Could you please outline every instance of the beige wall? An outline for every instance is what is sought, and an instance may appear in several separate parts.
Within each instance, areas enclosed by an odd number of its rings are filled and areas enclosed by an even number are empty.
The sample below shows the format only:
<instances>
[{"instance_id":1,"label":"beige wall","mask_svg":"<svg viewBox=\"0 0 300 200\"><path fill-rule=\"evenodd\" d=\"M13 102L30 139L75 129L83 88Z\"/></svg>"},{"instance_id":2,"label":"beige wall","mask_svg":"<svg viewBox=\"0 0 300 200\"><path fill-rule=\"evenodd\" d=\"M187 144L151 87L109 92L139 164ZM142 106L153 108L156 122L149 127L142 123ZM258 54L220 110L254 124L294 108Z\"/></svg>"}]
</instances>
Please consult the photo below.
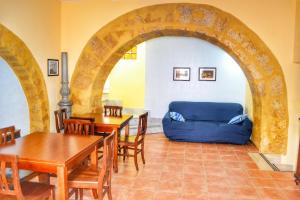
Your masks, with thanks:
<instances>
[{"instance_id":1,"label":"beige wall","mask_svg":"<svg viewBox=\"0 0 300 200\"><path fill-rule=\"evenodd\" d=\"M80 54L84 46L94 33L100 29L104 25L119 16L134 9L149 5L171 2L184 2L209 4L221 9L232 14L238 18L254 31L266 44L271 50L277 58L282 67L287 82L288 92L288 99L290 123L289 130L289 139L287 155L283 157L283 161L287 163L295 163L297 146L299 136L298 131L298 120L300 108L300 93L296 90L300 82L300 66L293 63L295 24L295 16L296 0L251 0L247 1L233 0L194 0L186 1L182 0L178 1L156 0L143 1L135 0L130 0L124 1L118 0L114 1L106 0L101 1L97 0L80 1L70 2L66 1L62 3L62 16L61 31L62 49L69 52L70 78Z\"/></svg>"},{"instance_id":2,"label":"beige wall","mask_svg":"<svg viewBox=\"0 0 300 200\"><path fill-rule=\"evenodd\" d=\"M24 42L31 52L41 68L47 86L51 116L50 121L51 130L53 131L54 129L53 110L56 109L58 100L59 83L60 77L47 77L47 59L50 58L58 59L60 56L60 1L58 0L0 0L0 23L17 35Z\"/></svg>"}]
</instances>

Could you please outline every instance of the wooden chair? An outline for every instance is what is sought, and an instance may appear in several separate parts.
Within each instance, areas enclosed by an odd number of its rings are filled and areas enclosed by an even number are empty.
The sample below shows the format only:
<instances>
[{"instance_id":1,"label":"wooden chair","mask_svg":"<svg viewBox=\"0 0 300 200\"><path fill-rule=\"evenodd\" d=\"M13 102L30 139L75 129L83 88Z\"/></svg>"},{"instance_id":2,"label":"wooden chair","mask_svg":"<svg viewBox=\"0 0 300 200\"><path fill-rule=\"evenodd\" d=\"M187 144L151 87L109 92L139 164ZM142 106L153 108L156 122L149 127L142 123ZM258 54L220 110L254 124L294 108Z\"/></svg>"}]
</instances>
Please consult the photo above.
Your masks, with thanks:
<instances>
[{"instance_id":1,"label":"wooden chair","mask_svg":"<svg viewBox=\"0 0 300 200\"><path fill-rule=\"evenodd\" d=\"M89 121L93 123L95 120L95 118L85 117L72 117L71 115L70 119L85 120ZM103 151L99 148L103 147L103 142L99 144L99 146L98 155L100 152L100 156L97 158L99 159L103 157ZM99 136L107 137L109 134L105 133L99 132L94 131L94 135Z\"/></svg>"},{"instance_id":2,"label":"wooden chair","mask_svg":"<svg viewBox=\"0 0 300 200\"><path fill-rule=\"evenodd\" d=\"M40 183L32 182L20 182L18 170L18 159L17 155L6 155L0 154L1 171L0 176L0 199L10 200L11 199L24 200L24 199L28 200L47 199L49 198L53 200L55 195L54 194L54 186ZM12 169L12 179L10 182L6 176L6 172L8 169Z\"/></svg>"},{"instance_id":3,"label":"wooden chair","mask_svg":"<svg viewBox=\"0 0 300 200\"><path fill-rule=\"evenodd\" d=\"M122 117L122 111L123 107L121 106L116 106L104 105L104 116L120 117Z\"/></svg>"},{"instance_id":4,"label":"wooden chair","mask_svg":"<svg viewBox=\"0 0 300 200\"><path fill-rule=\"evenodd\" d=\"M5 127L0 129L0 148L8 145L12 145L15 144L15 137L16 135L20 135L20 130L15 130L15 126L8 126L10 127ZM21 181L28 181L39 175L39 173L30 171L28 170L19 170L19 176ZM12 174L11 171L8 171L7 176L10 177L11 177Z\"/></svg>"},{"instance_id":5,"label":"wooden chair","mask_svg":"<svg viewBox=\"0 0 300 200\"><path fill-rule=\"evenodd\" d=\"M94 135L94 123L88 120L76 119L65 119L64 122L64 134L68 134L83 135Z\"/></svg>"},{"instance_id":6,"label":"wooden chair","mask_svg":"<svg viewBox=\"0 0 300 200\"><path fill-rule=\"evenodd\" d=\"M137 160L137 154L140 153L142 158L143 164L145 164L144 151L144 141L147 128L147 124L148 112L145 113L139 116L139 119L138 130L137 134L133 139L129 138L129 135L125 135L124 139L123 141L121 137L118 143L119 151L120 152L122 152L123 149L123 153L119 153L119 155L123 156L123 160L125 160L125 158L130 156L133 157L134 157L134 159L136 170L139 170ZM133 150L135 154L131 155L129 154L128 150ZM139 147L140 145L140 149Z\"/></svg>"},{"instance_id":7,"label":"wooden chair","mask_svg":"<svg viewBox=\"0 0 300 200\"><path fill-rule=\"evenodd\" d=\"M56 129L57 133L59 133L63 132L64 128L64 120L67 119L67 110L65 109L62 109L54 111L55 119Z\"/></svg>"},{"instance_id":8,"label":"wooden chair","mask_svg":"<svg viewBox=\"0 0 300 200\"><path fill-rule=\"evenodd\" d=\"M83 199L83 189L91 189L95 199L98 195L98 200L102 200L107 192L108 200L112 200L111 187L111 180L113 168L113 156L114 140L114 136L115 132L114 132L104 139L104 151L102 164L101 169L96 169L92 166L88 167L89 168L84 167L78 168L73 171L69 176L68 184L69 188L72 188L78 191L79 189L80 199ZM77 194L75 198L77 199Z\"/></svg>"},{"instance_id":9,"label":"wooden chair","mask_svg":"<svg viewBox=\"0 0 300 200\"><path fill-rule=\"evenodd\" d=\"M10 127L5 127L0 129L0 147L8 144L14 144L15 142L15 135L14 137L15 131L15 126L8 126Z\"/></svg>"},{"instance_id":10,"label":"wooden chair","mask_svg":"<svg viewBox=\"0 0 300 200\"><path fill-rule=\"evenodd\" d=\"M89 117L77 117L71 116L70 119L84 120L90 121L91 122L95 122L95 118Z\"/></svg>"}]
</instances>

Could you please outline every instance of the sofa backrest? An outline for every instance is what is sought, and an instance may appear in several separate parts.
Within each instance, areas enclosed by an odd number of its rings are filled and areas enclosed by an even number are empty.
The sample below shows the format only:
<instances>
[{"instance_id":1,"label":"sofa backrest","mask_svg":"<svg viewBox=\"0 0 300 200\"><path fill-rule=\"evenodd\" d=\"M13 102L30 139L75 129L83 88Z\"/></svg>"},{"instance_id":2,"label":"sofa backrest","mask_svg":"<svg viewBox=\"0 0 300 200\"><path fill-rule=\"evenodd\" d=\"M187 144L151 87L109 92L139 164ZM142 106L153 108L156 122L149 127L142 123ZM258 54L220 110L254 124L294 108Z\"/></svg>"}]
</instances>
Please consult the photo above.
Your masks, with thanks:
<instances>
[{"instance_id":1,"label":"sofa backrest","mask_svg":"<svg viewBox=\"0 0 300 200\"><path fill-rule=\"evenodd\" d=\"M243 106L237 103L228 103L206 102L196 102L178 101L174 101L169 104L169 111L172 112L177 112L183 115L183 117L187 120L194 120L209 121L228 122L229 120L235 116L243 113Z\"/></svg>"}]
</instances>

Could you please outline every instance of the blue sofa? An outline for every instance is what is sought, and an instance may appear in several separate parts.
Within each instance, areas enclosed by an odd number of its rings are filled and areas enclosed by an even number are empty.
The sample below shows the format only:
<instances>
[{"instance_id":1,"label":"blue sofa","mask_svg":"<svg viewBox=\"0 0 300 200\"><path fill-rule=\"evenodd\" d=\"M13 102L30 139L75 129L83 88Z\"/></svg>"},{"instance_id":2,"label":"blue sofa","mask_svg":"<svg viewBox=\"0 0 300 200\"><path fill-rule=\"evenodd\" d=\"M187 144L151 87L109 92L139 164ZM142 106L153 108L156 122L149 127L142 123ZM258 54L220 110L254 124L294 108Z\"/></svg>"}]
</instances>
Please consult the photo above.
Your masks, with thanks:
<instances>
[{"instance_id":1,"label":"blue sofa","mask_svg":"<svg viewBox=\"0 0 300 200\"><path fill-rule=\"evenodd\" d=\"M239 124L227 124L233 117L243 113L243 108L240 104L234 103L225 103L203 102L196 102L174 101L169 104L169 111L165 115L162 121L164 133L169 139L177 141L198 142L221 143L245 144L248 142L252 132L252 122L247 118ZM185 118L185 122L175 121L170 118L169 112L178 112Z\"/></svg>"}]
</instances>

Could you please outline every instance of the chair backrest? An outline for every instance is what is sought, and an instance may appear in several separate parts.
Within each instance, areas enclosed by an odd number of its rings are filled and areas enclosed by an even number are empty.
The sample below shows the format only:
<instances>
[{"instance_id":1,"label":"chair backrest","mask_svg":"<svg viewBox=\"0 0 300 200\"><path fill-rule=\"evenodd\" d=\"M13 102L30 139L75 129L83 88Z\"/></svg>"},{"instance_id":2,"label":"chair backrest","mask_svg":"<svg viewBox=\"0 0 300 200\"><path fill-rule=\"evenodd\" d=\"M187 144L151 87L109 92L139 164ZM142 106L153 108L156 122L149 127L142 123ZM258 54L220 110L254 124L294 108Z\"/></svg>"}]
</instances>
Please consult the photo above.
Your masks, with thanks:
<instances>
[{"instance_id":1,"label":"chair backrest","mask_svg":"<svg viewBox=\"0 0 300 200\"><path fill-rule=\"evenodd\" d=\"M61 109L54 111L55 118L56 130L59 133L63 132L61 131L64 130L64 120L67 119L67 111L64 107L64 109Z\"/></svg>"},{"instance_id":2,"label":"chair backrest","mask_svg":"<svg viewBox=\"0 0 300 200\"><path fill-rule=\"evenodd\" d=\"M147 129L147 122L148 116L148 112L145 113L140 115L139 118L138 131L135 139L135 143L143 142L144 140Z\"/></svg>"},{"instance_id":3,"label":"chair backrest","mask_svg":"<svg viewBox=\"0 0 300 200\"><path fill-rule=\"evenodd\" d=\"M0 167L1 165L0 172L1 170L0 177L0 195L7 195L14 196L18 199L23 200L24 198L21 188L20 184L20 180L19 176L17 162L18 164L18 159L17 155L8 155L0 154ZM8 180L7 174L8 170L9 168L13 174L9 178L14 180ZM13 188L11 184L11 183L13 183Z\"/></svg>"},{"instance_id":4,"label":"chair backrest","mask_svg":"<svg viewBox=\"0 0 300 200\"><path fill-rule=\"evenodd\" d=\"M103 187L105 183L110 184L111 182L111 178L113 171L113 161L114 143L115 131L113 131L109 136L105 137L104 141L103 150L103 159L100 173L99 174L98 180L99 186L99 190L97 191L103 191Z\"/></svg>"},{"instance_id":5,"label":"chair backrest","mask_svg":"<svg viewBox=\"0 0 300 200\"><path fill-rule=\"evenodd\" d=\"M65 119L64 122L64 134L68 134L83 135L94 135L94 123L88 120L72 119Z\"/></svg>"},{"instance_id":6,"label":"chair backrest","mask_svg":"<svg viewBox=\"0 0 300 200\"><path fill-rule=\"evenodd\" d=\"M0 146L12 143L15 143L15 137L14 135L15 131L15 127L13 126L8 126L10 127L1 128L0 131Z\"/></svg>"},{"instance_id":7,"label":"chair backrest","mask_svg":"<svg viewBox=\"0 0 300 200\"><path fill-rule=\"evenodd\" d=\"M70 119L73 119L86 120L91 122L95 122L95 118L91 117L84 117L70 116Z\"/></svg>"},{"instance_id":8,"label":"chair backrest","mask_svg":"<svg viewBox=\"0 0 300 200\"><path fill-rule=\"evenodd\" d=\"M123 107L121 106L116 106L104 105L104 115L106 116L121 117L122 117L122 111Z\"/></svg>"}]
</instances>

